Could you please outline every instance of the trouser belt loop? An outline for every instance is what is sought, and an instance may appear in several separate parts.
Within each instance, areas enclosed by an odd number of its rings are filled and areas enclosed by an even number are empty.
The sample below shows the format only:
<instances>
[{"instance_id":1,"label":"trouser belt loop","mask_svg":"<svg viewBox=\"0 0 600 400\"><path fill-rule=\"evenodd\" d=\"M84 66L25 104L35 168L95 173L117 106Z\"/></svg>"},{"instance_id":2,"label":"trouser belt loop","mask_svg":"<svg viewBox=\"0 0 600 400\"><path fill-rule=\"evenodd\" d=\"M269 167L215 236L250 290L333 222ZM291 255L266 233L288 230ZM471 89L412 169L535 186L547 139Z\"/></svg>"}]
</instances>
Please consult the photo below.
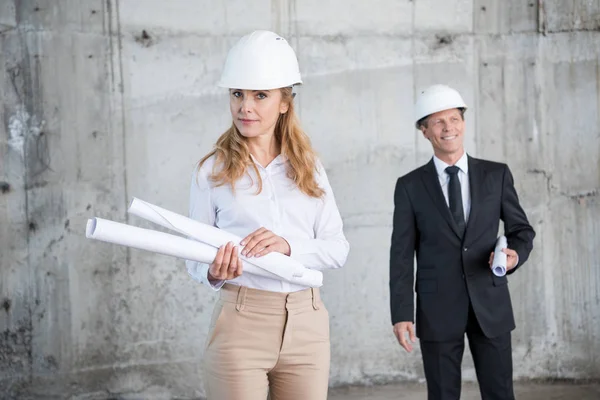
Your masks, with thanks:
<instances>
[{"instance_id":1,"label":"trouser belt loop","mask_svg":"<svg viewBox=\"0 0 600 400\"><path fill-rule=\"evenodd\" d=\"M236 309L237 311L241 311L244 309L245 305L247 290L247 288L243 286L240 286L238 293L236 304Z\"/></svg>"}]
</instances>

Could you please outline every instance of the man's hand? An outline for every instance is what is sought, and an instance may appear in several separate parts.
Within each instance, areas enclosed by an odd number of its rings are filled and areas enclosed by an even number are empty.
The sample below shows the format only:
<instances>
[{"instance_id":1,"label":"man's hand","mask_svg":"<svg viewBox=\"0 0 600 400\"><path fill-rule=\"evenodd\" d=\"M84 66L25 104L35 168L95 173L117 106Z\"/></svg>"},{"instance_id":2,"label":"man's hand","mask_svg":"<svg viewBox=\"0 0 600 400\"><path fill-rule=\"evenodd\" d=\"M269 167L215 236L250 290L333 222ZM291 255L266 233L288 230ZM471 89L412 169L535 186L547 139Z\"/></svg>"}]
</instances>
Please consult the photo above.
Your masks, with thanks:
<instances>
[{"instance_id":1,"label":"man's hand","mask_svg":"<svg viewBox=\"0 0 600 400\"><path fill-rule=\"evenodd\" d=\"M278 252L290 256L291 250L289 243L286 240L263 227L261 228L252 233L242 240L240 244L245 246L242 251L242 255L249 257L260 257L272 252Z\"/></svg>"},{"instance_id":2,"label":"man's hand","mask_svg":"<svg viewBox=\"0 0 600 400\"><path fill-rule=\"evenodd\" d=\"M413 349L411 342L414 343L416 342L416 337L414 333L413 322L400 322L395 324L393 328L395 336L400 344L406 351L410 353ZM409 335L410 341L407 338L407 334Z\"/></svg>"},{"instance_id":3,"label":"man's hand","mask_svg":"<svg viewBox=\"0 0 600 400\"><path fill-rule=\"evenodd\" d=\"M508 272L510 270L513 269L517 265L518 259L518 255L516 251L508 248L503 248L502 251L503 252L508 255L507 256L507 264L506 268ZM494 256L494 252L493 251L490 255L489 262L490 268L492 265Z\"/></svg>"}]
</instances>

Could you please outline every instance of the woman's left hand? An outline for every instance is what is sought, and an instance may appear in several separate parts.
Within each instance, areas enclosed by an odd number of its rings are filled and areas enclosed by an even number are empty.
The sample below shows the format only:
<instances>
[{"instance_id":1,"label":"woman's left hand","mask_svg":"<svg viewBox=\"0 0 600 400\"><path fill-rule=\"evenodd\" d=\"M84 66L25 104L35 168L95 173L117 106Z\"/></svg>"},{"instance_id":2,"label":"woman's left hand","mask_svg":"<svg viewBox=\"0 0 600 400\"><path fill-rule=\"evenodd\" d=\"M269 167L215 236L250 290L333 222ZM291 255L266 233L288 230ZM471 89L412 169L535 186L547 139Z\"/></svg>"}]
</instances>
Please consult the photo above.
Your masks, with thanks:
<instances>
[{"instance_id":1,"label":"woman's left hand","mask_svg":"<svg viewBox=\"0 0 600 400\"><path fill-rule=\"evenodd\" d=\"M261 228L255 231L242 240L240 244L245 247L242 250L242 255L249 257L260 257L273 252L277 252L290 256L291 250L289 243L286 240L263 227Z\"/></svg>"}]
</instances>

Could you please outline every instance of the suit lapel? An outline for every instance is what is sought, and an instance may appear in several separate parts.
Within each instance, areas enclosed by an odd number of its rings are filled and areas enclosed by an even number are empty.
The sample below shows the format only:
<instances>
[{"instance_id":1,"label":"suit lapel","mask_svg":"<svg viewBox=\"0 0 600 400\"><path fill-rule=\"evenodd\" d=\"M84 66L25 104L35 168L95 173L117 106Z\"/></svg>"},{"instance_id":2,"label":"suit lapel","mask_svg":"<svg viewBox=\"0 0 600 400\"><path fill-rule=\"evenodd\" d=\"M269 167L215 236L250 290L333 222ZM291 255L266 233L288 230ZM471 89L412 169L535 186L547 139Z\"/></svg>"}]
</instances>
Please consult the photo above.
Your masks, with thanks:
<instances>
[{"instance_id":1,"label":"suit lapel","mask_svg":"<svg viewBox=\"0 0 600 400\"><path fill-rule=\"evenodd\" d=\"M443 194L439 181L436 168L432 159L429 163L424 166L422 178L427 191L438 210L450 226L460 240L461 236L457 226L453 219Z\"/></svg>"},{"instance_id":2,"label":"suit lapel","mask_svg":"<svg viewBox=\"0 0 600 400\"><path fill-rule=\"evenodd\" d=\"M465 244L466 244L474 232L479 212L483 189L484 189L485 172L478 160L470 157L468 158L469 168L469 183L471 200L471 204L468 221L465 233Z\"/></svg>"}]
</instances>

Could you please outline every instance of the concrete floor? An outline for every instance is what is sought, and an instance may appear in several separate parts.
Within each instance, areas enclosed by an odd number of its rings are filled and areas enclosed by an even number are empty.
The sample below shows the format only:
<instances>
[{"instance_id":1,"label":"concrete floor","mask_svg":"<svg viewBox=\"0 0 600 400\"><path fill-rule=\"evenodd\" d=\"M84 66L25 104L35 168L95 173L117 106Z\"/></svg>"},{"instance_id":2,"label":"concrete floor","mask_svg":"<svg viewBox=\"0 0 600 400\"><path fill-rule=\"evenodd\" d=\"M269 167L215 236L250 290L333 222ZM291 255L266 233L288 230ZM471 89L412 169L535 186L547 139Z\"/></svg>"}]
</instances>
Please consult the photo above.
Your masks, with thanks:
<instances>
[{"instance_id":1,"label":"concrete floor","mask_svg":"<svg viewBox=\"0 0 600 400\"><path fill-rule=\"evenodd\" d=\"M515 385L515 396L517 400L600 400L600 384L556 384L520 383ZM426 399L426 389L424 385L412 384L402 384L383 386L339 388L330 390L328 400L416 400ZM463 385L461 400L478 400L482 397L480 397L477 385L473 384Z\"/></svg>"}]
</instances>

